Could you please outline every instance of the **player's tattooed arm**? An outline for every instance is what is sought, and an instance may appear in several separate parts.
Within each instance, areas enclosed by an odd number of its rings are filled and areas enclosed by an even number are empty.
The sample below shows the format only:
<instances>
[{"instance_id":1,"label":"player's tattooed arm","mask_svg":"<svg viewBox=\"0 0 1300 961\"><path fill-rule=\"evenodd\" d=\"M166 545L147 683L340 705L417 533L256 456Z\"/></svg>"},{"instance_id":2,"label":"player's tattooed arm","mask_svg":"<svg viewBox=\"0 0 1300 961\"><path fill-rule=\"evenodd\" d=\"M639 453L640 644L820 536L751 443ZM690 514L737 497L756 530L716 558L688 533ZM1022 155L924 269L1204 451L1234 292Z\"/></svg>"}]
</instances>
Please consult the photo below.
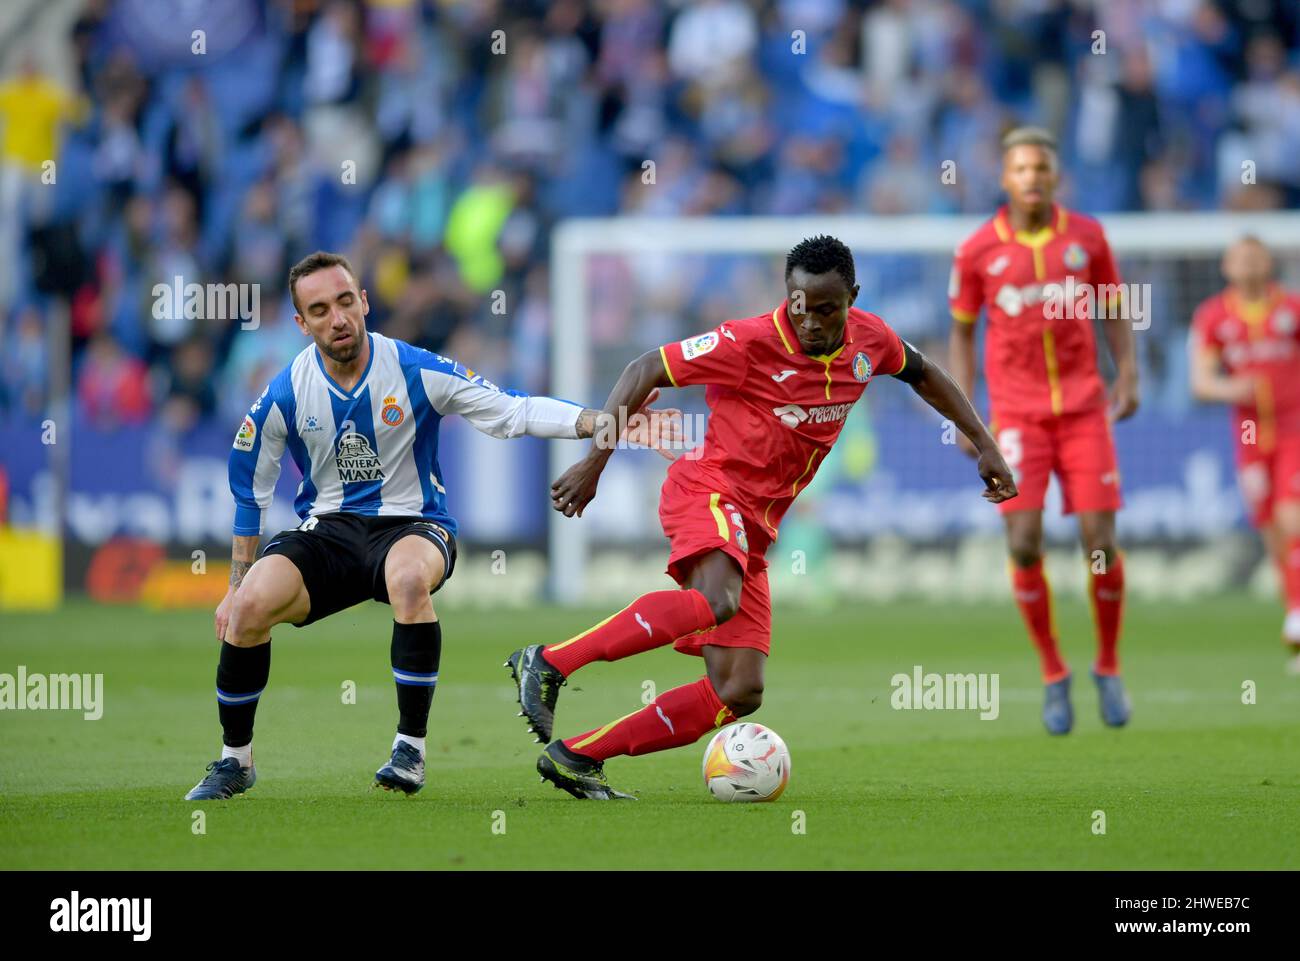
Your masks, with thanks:
<instances>
[{"instance_id":1,"label":"player's tattooed arm","mask_svg":"<svg viewBox=\"0 0 1300 961\"><path fill-rule=\"evenodd\" d=\"M567 470L551 487L553 508L569 516L581 516L583 509L594 498L600 475L609 457L617 447L620 440L643 442L634 419L638 415L654 423L656 415L649 412L646 406L658 396L658 388L672 385L657 350L645 354L628 364L614 387L601 411L585 411L579 416L578 435L592 438L593 442L587 456ZM680 411L662 411L660 415L675 415L680 421ZM588 413L592 415L586 426L590 428L589 433L582 433Z\"/></svg>"},{"instance_id":2,"label":"player's tattooed arm","mask_svg":"<svg viewBox=\"0 0 1300 961\"><path fill-rule=\"evenodd\" d=\"M576 426L576 431L578 439L586 439L595 436L598 419L602 412L591 408L586 408L579 414Z\"/></svg>"},{"instance_id":3,"label":"player's tattooed arm","mask_svg":"<svg viewBox=\"0 0 1300 961\"><path fill-rule=\"evenodd\" d=\"M255 562L259 540L258 536L243 536L237 535L233 538L231 570L229 580L229 586L232 592L238 588L251 566Z\"/></svg>"},{"instance_id":4,"label":"player's tattooed arm","mask_svg":"<svg viewBox=\"0 0 1300 961\"><path fill-rule=\"evenodd\" d=\"M1018 493L1012 473L993 438L971 404L966 394L942 367L926 358L905 342L906 362L902 373L912 368L910 373L902 377L927 404L953 423L972 444L978 457L977 470L986 486L983 496L994 504L1015 497Z\"/></svg>"},{"instance_id":5,"label":"player's tattooed arm","mask_svg":"<svg viewBox=\"0 0 1300 961\"><path fill-rule=\"evenodd\" d=\"M215 634L218 640L224 641L229 622L234 597L244 577L255 561L260 537L255 535L249 536L235 535L233 539L231 569L227 593L216 610L214 617Z\"/></svg>"}]
</instances>

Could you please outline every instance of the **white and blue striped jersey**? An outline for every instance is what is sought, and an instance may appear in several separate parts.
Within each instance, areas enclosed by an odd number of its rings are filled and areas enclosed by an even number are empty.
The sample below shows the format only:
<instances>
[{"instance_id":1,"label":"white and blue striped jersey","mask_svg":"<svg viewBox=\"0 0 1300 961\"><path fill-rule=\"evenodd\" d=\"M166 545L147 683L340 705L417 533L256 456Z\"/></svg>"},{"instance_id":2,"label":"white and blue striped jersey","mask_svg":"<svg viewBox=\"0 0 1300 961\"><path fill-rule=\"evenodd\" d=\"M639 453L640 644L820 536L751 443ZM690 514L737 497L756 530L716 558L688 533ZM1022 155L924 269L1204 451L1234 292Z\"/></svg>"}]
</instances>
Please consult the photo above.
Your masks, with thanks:
<instances>
[{"instance_id":1,"label":"white and blue striped jersey","mask_svg":"<svg viewBox=\"0 0 1300 961\"><path fill-rule=\"evenodd\" d=\"M234 535L260 535L265 510L270 506L286 448L302 474L294 505L299 518L334 512L427 518L456 533L455 520L448 514L437 454L439 425L444 416L457 413L482 432L501 439L527 435L555 438L575 438L580 405L547 397L535 397L503 389L449 358L370 332L370 363L353 389L344 391L326 372L319 351L313 342L276 376L250 408L235 437L229 461L229 481L236 504Z\"/></svg>"}]
</instances>

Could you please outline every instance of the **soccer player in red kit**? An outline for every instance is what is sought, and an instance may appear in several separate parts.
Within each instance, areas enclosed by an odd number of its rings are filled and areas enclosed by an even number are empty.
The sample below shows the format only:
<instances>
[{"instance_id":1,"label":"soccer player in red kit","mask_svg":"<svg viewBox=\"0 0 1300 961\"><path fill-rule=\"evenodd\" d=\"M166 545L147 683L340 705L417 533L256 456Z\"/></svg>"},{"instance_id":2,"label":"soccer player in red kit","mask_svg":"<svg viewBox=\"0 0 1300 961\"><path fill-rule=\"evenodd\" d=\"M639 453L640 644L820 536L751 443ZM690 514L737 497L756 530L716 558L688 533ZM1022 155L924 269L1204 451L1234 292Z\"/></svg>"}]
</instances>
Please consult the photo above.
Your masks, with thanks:
<instances>
[{"instance_id":1,"label":"soccer player in red kit","mask_svg":"<svg viewBox=\"0 0 1300 961\"><path fill-rule=\"evenodd\" d=\"M1292 650L1289 671L1300 674L1300 295L1285 290L1275 282L1272 257L1262 241L1246 236L1227 249L1221 266L1229 287L1200 305L1193 316L1191 335L1191 390L1198 399L1232 404L1240 485L1253 524L1259 529L1280 573L1287 613L1282 628L1283 641Z\"/></svg>"},{"instance_id":2,"label":"soccer player in red kit","mask_svg":"<svg viewBox=\"0 0 1300 961\"><path fill-rule=\"evenodd\" d=\"M974 332L981 307L988 313L984 365L990 401L990 427L1015 475L1020 497L1002 505L1010 558L1014 595L1040 659L1045 691L1043 721L1050 734L1066 734L1072 729L1071 673L1060 653L1052 615L1050 589L1043 570L1042 511L1050 474L1057 473L1063 492L1065 513L1078 515L1082 543L1088 559L1098 652L1091 672L1099 690L1103 722L1114 727L1125 724L1131 714L1117 659L1124 591L1124 567L1116 545L1115 514L1121 503L1118 468L1110 423L1131 416L1138 407L1137 373L1132 328L1123 317L1118 272L1101 226L1095 220L1053 203L1058 181L1058 158L1051 134L1036 128L1017 128L1004 137L1002 181L1009 202L957 249L950 282L950 369L967 395L973 393L976 369ZM1117 373L1109 398L1098 367L1092 318L1100 310Z\"/></svg>"},{"instance_id":3,"label":"soccer player in red kit","mask_svg":"<svg viewBox=\"0 0 1300 961\"><path fill-rule=\"evenodd\" d=\"M774 310L651 351L629 364L608 398L602 415L612 424L622 411L636 411L655 387L704 385L711 414L701 457L676 459L662 487L659 516L671 546L667 570L682 589L649 592L591 629L559 643L526 647L508 658L522 711L540 742L550 741L558 689L573 672L593 661L612 661L671 643L678 651L703 657L707 676L659 695L647 706L594 730L548 744L536 766L544 778L579 798L609 799L627 796L610 788L602 764L611 756L644 754L690 744L714 728L759 709L772 627L765 555L791 502L807 487L838 436L848 413L875 375L884 373L909 383L921 398L957 425L979 451L978 471L986 485L983 497L996 504L1016 495L1012 474L995 442L957 385L875 315L851 307L858 293L851 251L835 238L820 236L801 242L787 256L785 275L788 299ZM579 515L592 498L613 447L597 442L587 457L566 471L552 486L553 507L568 516Z\"/></svg>"}]
</instances>

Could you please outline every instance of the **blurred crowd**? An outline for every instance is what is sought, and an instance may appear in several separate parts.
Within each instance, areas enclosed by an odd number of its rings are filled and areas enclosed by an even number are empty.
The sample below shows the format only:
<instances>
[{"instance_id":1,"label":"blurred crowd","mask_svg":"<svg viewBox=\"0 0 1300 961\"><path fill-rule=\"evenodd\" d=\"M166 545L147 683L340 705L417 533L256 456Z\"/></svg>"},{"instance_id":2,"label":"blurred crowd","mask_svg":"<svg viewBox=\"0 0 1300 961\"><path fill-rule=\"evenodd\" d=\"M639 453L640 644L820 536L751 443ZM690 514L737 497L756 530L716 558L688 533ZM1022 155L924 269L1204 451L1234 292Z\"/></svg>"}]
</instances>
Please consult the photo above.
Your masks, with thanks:
<instances>
[{"instance_id":1,"label":"blurred crowd","mask_svg":"<svg viewBox=\"0 0 1300 961\"><path fill-rule=\"evenodd\" d=\"M284 285L289 264L317 247L348 252L369 292L372 328L459 357L521 390L545 390L549 327L548 244L551 227L566 216L856 213L988 213L998 201L999 134L1016 122L1041 123L1059 134L1069 202L1088 211L1300 207L1300 7L1292 0L508 0L204 0L180 5L154 0L92 0L71 27L64 72L26 58L0 82L0 293L0 416L38 417L50 389L50 317L68 315L73 336L73 388L80 413L103 426L160 419L175 430L242 410L302 343ZM241 331L240 319L160 308L156 285L179 283L258 285L257 336ZM641 329L637 310L660 316L726 300L749 275L735 270L720 289L716 276L615 319L613 334ZM1256 185L1242 187L1242 159L1254 162ZM955 162L956 183L940 178L945 161Z\"/></svg>"}]
</instances>

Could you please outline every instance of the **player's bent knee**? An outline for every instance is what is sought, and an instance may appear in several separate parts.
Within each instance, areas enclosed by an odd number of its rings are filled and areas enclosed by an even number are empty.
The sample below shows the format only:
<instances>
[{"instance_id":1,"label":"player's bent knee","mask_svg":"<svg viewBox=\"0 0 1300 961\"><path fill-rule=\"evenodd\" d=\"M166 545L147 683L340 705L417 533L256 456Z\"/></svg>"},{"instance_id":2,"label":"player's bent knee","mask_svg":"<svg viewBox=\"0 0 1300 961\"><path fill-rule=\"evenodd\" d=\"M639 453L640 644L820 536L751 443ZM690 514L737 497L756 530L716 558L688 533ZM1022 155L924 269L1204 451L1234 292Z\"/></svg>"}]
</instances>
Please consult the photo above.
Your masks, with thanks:
<instances>
[{"instance_id":1,"label":"player's bent knee","mask_svg":"<svg viewBox=\"0 0 1300 961\"><path fill-rule=\"evenodd\" d=\"M429 596L432 585L432 573L419 564L393 572L385 579L390 604L395 610L417 608L421 608L429 602Z\"/></svg>"},{"instance_id":2,"label":"player's bent knee","mask_svg":"<svg viewBox=\"0 0 1300 961\"><path fill-rule=\"evenodd\" d=\"M231 612L229 628L226 635L226 641L236 647L252 647L264 642L274 621L274 610L267 593L256 588L245 585L236 592Z\"/></svg>"},{"instance_id":3,"label":"player's bent knee","mask_svg":"<svg viewBox=\"0 0 1300 961\"><path fill-rule=\"evenodd\" d=\"M748 683L733 683L723 684L723 689L719 692L719 697L734 716L738 718L755 713L762 704L763 687Z\"/></svg>"},{"instance_id":4,"label":"player's bent knee","mask_svg":"<svg viewBox=\"0 0 1300 961\"><path fill-rule=\"evenodd\" d=\"M716 624L720 625L738 614L740 603L739 591L732 591L723 589L712 592L706 596Z\"/></svg>"}]
</instances>

